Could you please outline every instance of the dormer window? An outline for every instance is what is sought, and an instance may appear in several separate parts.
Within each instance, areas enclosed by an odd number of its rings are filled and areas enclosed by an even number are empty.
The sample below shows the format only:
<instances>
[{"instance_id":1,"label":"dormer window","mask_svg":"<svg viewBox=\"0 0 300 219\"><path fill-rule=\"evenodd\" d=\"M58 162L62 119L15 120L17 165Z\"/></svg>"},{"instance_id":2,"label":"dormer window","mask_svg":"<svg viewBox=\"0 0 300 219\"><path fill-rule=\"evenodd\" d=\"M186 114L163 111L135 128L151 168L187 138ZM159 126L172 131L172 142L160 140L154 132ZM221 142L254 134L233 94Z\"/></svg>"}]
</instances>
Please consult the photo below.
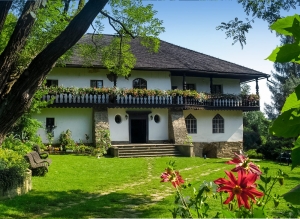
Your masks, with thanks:
<instances>
[{"instance_id":1,"label":"dormer window","mask_svg":"<svg viewBox=\"0 0 300 219\"><path fill-rule=\"evenodd\" d=\"M133 82L133 88L146 89L147 89L147 81L141 78L136 78L138 79L134 79Z\"/></svg>"}]
</instances>

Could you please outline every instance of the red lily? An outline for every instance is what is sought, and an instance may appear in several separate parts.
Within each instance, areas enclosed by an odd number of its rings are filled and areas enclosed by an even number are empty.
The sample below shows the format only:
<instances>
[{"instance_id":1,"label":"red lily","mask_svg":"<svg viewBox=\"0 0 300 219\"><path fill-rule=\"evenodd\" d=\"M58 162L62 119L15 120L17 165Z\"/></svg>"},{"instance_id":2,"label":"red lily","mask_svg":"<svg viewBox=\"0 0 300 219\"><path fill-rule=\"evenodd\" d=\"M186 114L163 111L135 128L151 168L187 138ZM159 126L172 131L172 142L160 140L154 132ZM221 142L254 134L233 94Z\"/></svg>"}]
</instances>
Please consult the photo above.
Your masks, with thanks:
<instances>
[{"instance_id":1,"label":"red lily","mask_svg":"<svg viewBox=\"0 0 300 219\"><path fill-rule=\"evenodd\" d=\"M257 175L252 173L247 174L243 171L238 171L238 176L237 180L236 178L232 172L225 171L226 175L230 178L228 180L224 178L220 178L214 181L214 183L220 186L217 192L224 191L229 193L229 197L225 200L224 204L227 204L234 199L234 195L235 196L237 197L238 205L239 207L243 205L244 206L248 209L250 209L250 206L248 200L249 196L255 203L255 197L262 197L264 194L255 189L256 185L253 183L257 180Z\"/></svg>"},{"instance_id":2,"label":"red lily","mask_svg":"<svg viewBox=\"0 0 300 219\"><path fill-rule=\"evenodd\" d=\"M231 160L225 163L230 164L235 164L236 166L235 168L230 171L236 172L241 171L248 173L253 173L259 176L259 175L263 174L262 173L258 166L252 162L251 162L249 158L241 154L242 155L239 155L235 153L236 157Z\"/></svg>"},{"instance_id":3,"label":"red lily","mask_svg":"<svg viewBox=\"0 0 300 219\"><path fill-rule=\"evenodd\" d=\"M184 184L184 181L178 171L175 171L169 168L167 168L165 172L162 173L161 178L162 178L161 182L171 182L174 187L176 188L182 184Z\"/></svg>"}]
</instances>

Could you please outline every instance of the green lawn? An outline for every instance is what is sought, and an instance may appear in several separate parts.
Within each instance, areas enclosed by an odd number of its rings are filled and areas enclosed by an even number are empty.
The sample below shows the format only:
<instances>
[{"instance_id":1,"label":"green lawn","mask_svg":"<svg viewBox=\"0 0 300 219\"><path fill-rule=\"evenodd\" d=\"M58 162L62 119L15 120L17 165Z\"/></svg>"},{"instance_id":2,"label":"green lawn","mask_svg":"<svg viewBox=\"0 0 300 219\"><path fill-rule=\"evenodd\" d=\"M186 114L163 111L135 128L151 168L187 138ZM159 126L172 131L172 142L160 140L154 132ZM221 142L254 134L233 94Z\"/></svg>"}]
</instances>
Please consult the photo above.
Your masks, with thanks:
<instances>
[{"instance_id":1,"label":"green lawn","mask_svg":"<svg viewBox=\"0 0 300 219\"><path fill-rule=\"evenodd\" d=\"M97 159L93 157L72 155L49 155L53 162L49 169L49 173L44 177L32 177L33 190L25 195L8 200L0 201L0 218L7 218L115 218L119 217L150 218L168 218L173 217L168 210L173 208L174 196L174 189L170 183L160 183L160 176L169 160L176 161L176 166L183 178L190 182L196 189L204 180L211 181L224 176L224 171L234 167L223 163L226 161L221 159L185 158L172 158L168 157L158 158L105 158ZM290 172L290 167L280 165L276 163L268 161L261 161L257 163L262 167L268 166L274 173L280 168L289 174L289 179L285 180L285 186L276 185L275 190L277 194L283 194L295 186L300 182L299 175L300 171L299 167ZM275 210L271 202L266 208L273 217L283 217L282 213L289 209L284 201ZM211 218L220 208L219 201L212 200L209 202L211 209Z\"/></svg>"}]
</instances>

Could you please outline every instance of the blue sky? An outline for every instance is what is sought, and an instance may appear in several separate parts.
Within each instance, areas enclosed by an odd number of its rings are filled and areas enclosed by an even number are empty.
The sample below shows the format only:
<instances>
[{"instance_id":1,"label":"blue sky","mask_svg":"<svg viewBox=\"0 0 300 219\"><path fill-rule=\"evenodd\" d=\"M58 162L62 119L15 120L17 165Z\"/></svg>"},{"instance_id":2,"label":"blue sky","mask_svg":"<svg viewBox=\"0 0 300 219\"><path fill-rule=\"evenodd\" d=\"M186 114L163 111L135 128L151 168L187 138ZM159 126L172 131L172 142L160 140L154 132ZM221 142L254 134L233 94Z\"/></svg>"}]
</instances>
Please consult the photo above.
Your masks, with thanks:
<instances>
[{"instance_id":1,"label":"blue sky","mask_svg":"<svg viewBox=\"0 0 300 219\"><path fill-rule=\"evenodd\" d=\"M231 38L226 39L225 33L221 31L217 31L216 28L221 22L227 22L237 17L243 20L247 17L241 5L235 0L165 0L161 1L157 0L144 0L144 4L153 4L155 10L157 10L157 18L161 19L166 32L160 35L160 39L193 50L222 59L269 74L273 69L273 63L265 59L279 43L279 38L276 37L275 32L272 33L268 28L267 22L256 19L253 27L247 35L247 45L242 49L238 42L234 46ZM263 111L265 102L270 103L270 93L266 85L266 80L259 80L259 90L261 97L261 110ZM114 33L110 27L104 29L103 33L110 34ZM296 10L292 10L283 14L288 15L296 14ZM255 93L255 83L250 83L253 93Z\"/></svg>"}]
</instances>

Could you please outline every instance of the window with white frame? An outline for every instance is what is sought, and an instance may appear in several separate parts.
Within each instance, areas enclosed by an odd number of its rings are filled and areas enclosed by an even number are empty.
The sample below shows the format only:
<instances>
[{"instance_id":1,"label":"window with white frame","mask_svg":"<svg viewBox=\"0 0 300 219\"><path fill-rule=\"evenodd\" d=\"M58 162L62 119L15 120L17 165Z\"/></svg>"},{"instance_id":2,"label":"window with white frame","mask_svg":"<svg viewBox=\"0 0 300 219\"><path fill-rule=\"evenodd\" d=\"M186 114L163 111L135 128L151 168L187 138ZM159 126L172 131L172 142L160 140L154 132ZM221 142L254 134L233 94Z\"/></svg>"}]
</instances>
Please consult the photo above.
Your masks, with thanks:
<instances>
[{"instance_id":1,"label":"window with white frame","mask_svg":"<svg viewBox=\"0 0 300 219\"><path fill-rule=\"evenodd\" d=\"M224 118L220 115L218 114L213 118L212 123L212 132L215 133L224 133Z\"/></svg>"},{"instance_id":2,"label":"window with white frame","mask_svg":"<svg viewBox=\"0 0 300 219\"><path fill-rule=\"evenodd\" d=\"M189 114L185 119L186 127L187 131L189 134L193 134L197 133L197 121L195 117L191 114Z\"/></svg>"},{"instance_id":3,"label":"window with white frame","mask_svg":"<svg viewBox=\"0 0 300 219\"><path fill-rule=\"evenodd\" d=\"M103 86L103 80L91 80L90 82L90 86L94 88L102 88Z\"/></svg>"}]
</instances>

